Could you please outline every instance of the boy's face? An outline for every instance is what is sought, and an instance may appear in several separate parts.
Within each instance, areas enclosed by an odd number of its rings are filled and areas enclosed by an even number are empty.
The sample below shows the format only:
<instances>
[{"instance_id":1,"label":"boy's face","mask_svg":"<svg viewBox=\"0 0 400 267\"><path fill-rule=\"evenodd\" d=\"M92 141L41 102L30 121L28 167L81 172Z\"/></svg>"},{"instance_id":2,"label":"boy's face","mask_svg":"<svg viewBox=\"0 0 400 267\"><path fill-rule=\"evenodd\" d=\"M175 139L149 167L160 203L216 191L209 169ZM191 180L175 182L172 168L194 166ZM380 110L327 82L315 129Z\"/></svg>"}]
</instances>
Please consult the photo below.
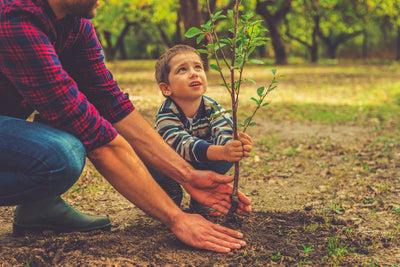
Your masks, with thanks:
<instances>
[{"instance_id":1,"label":"boy's face","mask_svg":"<svg viewBox=\"0 0 400 267\"><path fill-rule=\"evenodd\" d=\"M201 60L197 54L192 52L183 52L172 57L169 63L170 71L168 78L170 84L162 83L159 84L161 90L164 95L170 97L174 100L190 101L198 99L205 93L207 86L207 78Z\"/></svg>"}]
</instances>

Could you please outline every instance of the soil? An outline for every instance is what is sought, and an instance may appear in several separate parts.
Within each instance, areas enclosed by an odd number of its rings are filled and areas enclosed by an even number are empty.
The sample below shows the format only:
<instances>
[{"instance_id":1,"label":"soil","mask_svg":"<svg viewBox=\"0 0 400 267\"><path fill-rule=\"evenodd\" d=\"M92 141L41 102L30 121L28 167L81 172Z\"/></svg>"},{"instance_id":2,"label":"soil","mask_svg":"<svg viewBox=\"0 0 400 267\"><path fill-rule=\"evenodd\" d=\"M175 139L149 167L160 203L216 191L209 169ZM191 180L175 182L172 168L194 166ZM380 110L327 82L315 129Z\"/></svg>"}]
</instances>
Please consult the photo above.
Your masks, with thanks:
<instances>
[{"instance_id":1,"label":"soil","mask_svg":"<svg viewBox=\"0 0 400 267\"><path fill-rule=\"evenodd\" d=\"M394 265L400 263L400 147L398 130L395 126L379 129L368 127L345 125L324 126L316 123L286 122L269 122L252 131L256 143L253 155L242 163L241 190L252 198L254 213L244 220L241 230L248 245L243 249L226 254L219 254L190 248L178 241L166 227L146 216L117 193L88 164L79 182L64 197L73 205L83 211L94 214L108 214L114 223L111 232L55 234L51 232L14 239L11 234L13 207L0 207L0 266L79 266L193 265L197 266L222 265L244 265L255 266L278 265L288 266L299 265L321 266L332 265L361 265L365 266Z\"/></svg>"},{"instance_id":2,"label":"soil","mask_svg":"<svg viewBox=\"0 0 400 267\"><path fill-rule=\"evenodd\" d=\"M189 264L198 266L211 265L261 265L268 262L289 265L301 262L305 264L326 264L330 252L333 257L339 248L362 255L369 255L369 248L373 243L373 237L363 235L356 232L350 233L346 232L347 221L326 222L324 218L305 211L288 212L256 212L246 219L241 229L245 235L245 239L249 245L242 249L225 255L210 252L195 250L185 245L178 240L163 226L158 223L146 218L138 219L131 227L106 233L75 233L55 235L51 233L40 235L33 235L22 238L15 238L7 237L0 242L3 248L0 258L4 264L12 266L24 263L36 266L57 265L70 265L75 266L88 264L93 265L163 265L170 264L174 265ZM356 264L361 263L353 260L340 263ZM311 250L305 252L307 245Z\"/></svg>"}]
</instances>

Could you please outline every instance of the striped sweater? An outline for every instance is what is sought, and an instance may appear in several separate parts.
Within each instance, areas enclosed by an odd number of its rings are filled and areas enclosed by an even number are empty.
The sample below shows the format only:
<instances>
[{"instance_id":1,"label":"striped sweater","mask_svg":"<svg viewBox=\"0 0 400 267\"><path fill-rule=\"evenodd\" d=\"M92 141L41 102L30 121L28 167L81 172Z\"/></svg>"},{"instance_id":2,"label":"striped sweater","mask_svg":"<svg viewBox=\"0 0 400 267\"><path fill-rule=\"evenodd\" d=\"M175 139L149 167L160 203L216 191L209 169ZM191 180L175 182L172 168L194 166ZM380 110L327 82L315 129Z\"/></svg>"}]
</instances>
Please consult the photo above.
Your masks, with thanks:
<instances>
[{"instance_id":1,"label":"striped sweater","mask_svg":"<svg viewBox=\"0 0 400 267\"><path fill-rule=\"evenodd\" d=\"M232 119L218 103L210 97L203 95L201 103L195 116L191 123L180 108L172 99L168 98L164 101L159 110L156 117L156 123L155 128L167 143L179 154L186 160L190 162L197 162L199 163L207 161L207 150L210 145L223 145L232 139L233 133L232 124Z\"/></svg>"}]
</instances>

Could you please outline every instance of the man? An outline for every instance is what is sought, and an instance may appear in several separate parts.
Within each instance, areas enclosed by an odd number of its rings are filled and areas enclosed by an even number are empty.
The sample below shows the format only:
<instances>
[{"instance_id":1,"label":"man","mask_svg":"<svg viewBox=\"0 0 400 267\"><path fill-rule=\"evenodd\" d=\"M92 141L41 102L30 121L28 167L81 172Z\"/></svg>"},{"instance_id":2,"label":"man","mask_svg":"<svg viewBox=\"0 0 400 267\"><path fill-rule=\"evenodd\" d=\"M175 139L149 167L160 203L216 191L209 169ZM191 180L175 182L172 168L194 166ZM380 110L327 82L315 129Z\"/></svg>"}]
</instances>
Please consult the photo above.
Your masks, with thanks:
<instances>
[{"instance_id":1,"label":"man","mask_svg":"<svg viewBox=\"0 0 400 267\"><path fill-rule=\"evenodd\" d=\"M89 158L101 174L126 198L148 214L165 223L179 239L192 246L220 252L227 252L245 245L241 233L209 222L200 216L183 213L152 179L142 160L181 183L194 199L223 213L230 207L231 178L211 172L195 170L172 150L133 107L127 95L122 93L104 64L101 48L92 25L86 18L93 18L98 0L0 0L0 205L17 205L14 221L14 234L50 229L61 232L76 231L86 231L111 228L109 218L85 215L72 208L59 197L75 183L83 169L85 156ZM247 212L251 210L249 199L241 194L240 212ZM24 121L35 110L39 112L41 123Z\"/></svg>"}]
</instances>

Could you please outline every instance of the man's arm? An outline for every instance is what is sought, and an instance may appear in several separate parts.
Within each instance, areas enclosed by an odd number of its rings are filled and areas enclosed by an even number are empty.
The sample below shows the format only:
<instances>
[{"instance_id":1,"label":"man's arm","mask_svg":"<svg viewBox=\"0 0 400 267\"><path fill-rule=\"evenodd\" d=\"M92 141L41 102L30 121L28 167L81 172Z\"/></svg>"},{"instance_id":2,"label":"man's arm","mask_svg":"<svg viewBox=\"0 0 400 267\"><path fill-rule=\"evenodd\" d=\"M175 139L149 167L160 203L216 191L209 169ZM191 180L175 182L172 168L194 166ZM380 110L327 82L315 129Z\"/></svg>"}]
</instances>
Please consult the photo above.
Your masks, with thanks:
<instances>
[{"instance_id":1,"label":"man's arm","mask_svg":"<svg viewBox=\"0 0 400 267\"><path fill-rule=\"evenodd\" d=\"M119 135L108 144L91 151L88 156L97 169L113 186L119 192L126 198L148 214L156 218L168 226L180 240L192 246L204 249L213 250L219 252L228 252L232 249L237 249L245 245L245 242L239 239L243 236L238 232L224 227L213 224L198 215L187 214L181 211L152 178L142 162L124 138Z\"/></svg>"},{"instance_id":2,"label":"man's arm","mask_svg":"<svg viewBox=\"0 0 400 267\"><path fill-rule=\"evenodd\" d=\"M132 146L141 159L145 161L146 164L154 166L163 173L173 178L182 184L191 182L191 173L193 169L191 165L180 157L161 137L139 113L135 110L126 117L113 125L117 130Z\"/></svg>"},{"instance_id":3,"label":"man's arm","mask_svg":"<svg viewBox=\"0 0 400 267\"><path fill-rule=\"evenodd\" d=\"M226 213L229 208L230 202L230 195L232 191L232 186L227 183L232 182L232 177L215 173L210 171L206 171L194 170L193 167L182 158L171 148L139 113L136 109L123 119L113 125L122 136L128 141L140 158L150 165L161 171L165 174L181 183L195 199L201 203L221 212ZM240 193L239 198L241 202L239 205L240 210L244 212L251 212L251 201L244 194Z\"/></svg>"}]
</instances>

